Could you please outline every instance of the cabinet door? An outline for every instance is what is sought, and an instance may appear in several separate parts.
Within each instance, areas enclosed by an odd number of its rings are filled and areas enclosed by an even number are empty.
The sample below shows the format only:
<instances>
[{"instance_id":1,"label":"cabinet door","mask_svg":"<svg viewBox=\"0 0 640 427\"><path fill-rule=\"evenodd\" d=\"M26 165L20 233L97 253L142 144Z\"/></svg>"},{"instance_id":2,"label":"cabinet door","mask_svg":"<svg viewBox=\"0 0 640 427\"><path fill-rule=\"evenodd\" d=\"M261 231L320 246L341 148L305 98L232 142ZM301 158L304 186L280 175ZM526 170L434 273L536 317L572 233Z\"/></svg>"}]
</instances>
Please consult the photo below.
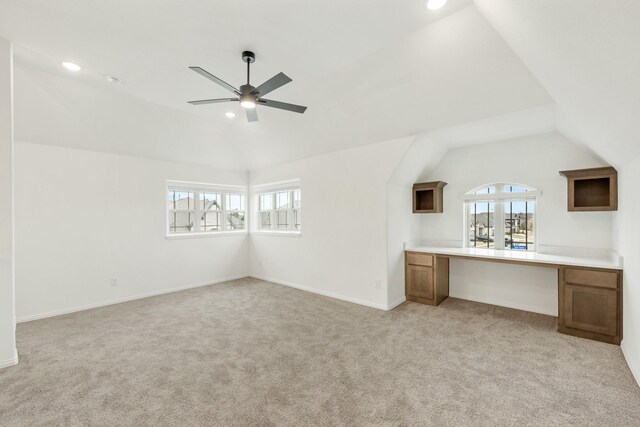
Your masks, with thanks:
<instances>
[{"instance_id":1,"label":"cabinet door","mask_svg":"<svg viewBox=\"0 0 640 427\"><path fill-rule=\"evenodd\" d=\"M432 267L408 264L406 273L407 275L407 295L413 296L426 299L434 299L434 271Z\"/></svg>"},{"instance_id":2,"label":"cabinet door","mask_svg":"<svg viewBox=\"0 0 640 427\"><path fill-rule=\"evenodd\" d=\"M618 332L617 327L617 291L613 289L591 287L569 284L564 284L564 306L560 308L563 312L564 322L565 327L612 336L616 336Z\"/></svg>"}]
</instances>

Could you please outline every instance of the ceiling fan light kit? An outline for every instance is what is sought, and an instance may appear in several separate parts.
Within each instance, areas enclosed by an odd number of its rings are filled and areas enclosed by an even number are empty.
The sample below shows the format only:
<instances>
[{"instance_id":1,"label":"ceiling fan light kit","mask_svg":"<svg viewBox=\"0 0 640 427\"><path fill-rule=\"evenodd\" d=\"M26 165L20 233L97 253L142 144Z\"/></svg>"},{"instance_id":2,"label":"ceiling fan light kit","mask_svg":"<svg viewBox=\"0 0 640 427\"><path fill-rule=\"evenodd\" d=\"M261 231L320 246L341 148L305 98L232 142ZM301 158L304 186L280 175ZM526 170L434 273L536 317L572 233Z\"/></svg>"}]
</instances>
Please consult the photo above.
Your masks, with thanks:
<instances>
[{"instance_id":1,"label":"ceiling fan light kit","mask_svg":"<svg viewBox=\"0 0 640 427\"><path fill-rule=\"evenodd\" d=\"M293 80L281 72L257 87L250 85L250 66L255 60L255 54L249 50L242 53L242 59L247 65L247 83L238 89L206 71L200 67L193 66L189 68L201 75L235 94L238 98L225 98L190 101L189 103L193 105L198 105L231 102L240 102L240 105L245 109L248 121L253 122L258 120L256 109L257 104L273 108L300 113L304 113L307 107L272 100L264 99L263 96L285 85Z\"/></svg>"},{"instance_id":2,"label":"ceiling fan light kit","mask_svg":"<svg viewBox=\"0 0 640 427\"><path fill-rule=\"evenodd\" d=\"M240 99L240 104L243 108L248 109L255 109L256 107L256 102L251 97L245 96L246 97Z\"/></svg>"}]
</instances>

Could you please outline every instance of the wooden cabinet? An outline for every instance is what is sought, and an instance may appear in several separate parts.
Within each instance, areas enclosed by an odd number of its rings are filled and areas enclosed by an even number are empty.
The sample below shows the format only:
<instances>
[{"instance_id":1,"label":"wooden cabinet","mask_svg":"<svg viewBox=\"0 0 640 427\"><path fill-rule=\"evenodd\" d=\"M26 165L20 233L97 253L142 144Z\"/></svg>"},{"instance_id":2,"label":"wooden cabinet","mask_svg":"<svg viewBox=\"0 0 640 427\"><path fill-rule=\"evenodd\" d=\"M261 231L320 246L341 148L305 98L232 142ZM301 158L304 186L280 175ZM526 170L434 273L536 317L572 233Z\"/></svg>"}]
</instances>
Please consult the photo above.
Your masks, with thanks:
<instances>
[{"instance_id":1,"label":"wooden cabinet","mask_svg":"<svg viewBox=\"0 0 640 427\"><path fill-rule=\"evenodd\" d=\"M413 213L443 213L443 187L447 185L447 182L437 181L436 182L418 183L414 184L412 189L413 195Z\"/></svg>"},{"instance_id":2,"label":"wooden cabinet","mask_svg":"<svg viewBox=\"0 0 640 427\"><path fill-rule=\"evenodd\" d=\"M433 301L434 299L434 271L433 267L430 267L419 265L408 264L406 272L407 276L406 281L406 295L417 299Z\"/></svg>"},{"instance_id":3,"label":"wooden cabinet","mask_svg":"<svg viewBox=\"0 0 640 427\"><path fill-rule=\"evenodd\" d=\"M602 167L587 169L563 171L559 173L567 178L567 205L568 211L614 211L618 209L617 176L617 171L612 167Z\"/></svg>"},{"instance_id":4,"label":"wooden cabinet","mask_svg":"<svg viewBox=\"0 0 640 427\"><path fill-rule=\"evenodd\" d=\"M553 264L531 261L497 258L478 257L464 254L438 253L436 248L431 248L435 253L405 251L405 289L406 299L410 301L437 306L449 296L449 258L471 259L492 262L530 265L558 269L558 331L565 334L619 345L622 339L622 282L623 270L615 268L599 268L575 267L570 264ZM453 251L460 250L454 247Z\"/></svg>"},{"instance_id":5,"label":"wooden cabinet","mask_svg":"<svg viewBox=\"0 0 640 427\"><path fill-rule=\"evenodd\" d=\"M622 272L615 270L604 270L569 267L560 267L559 272L559 332L567 334L615 344L620 344L622 337L622 300L621 296L622 278Z\"/></svg>"},{"instance_id":6,"label":"wooden cabinet","mask_svg":"<svg viewBox=\"0 0 640 427\"><path fill-rule=\"evenodd\" d=\"M448 297L449 289L449 259L445 257L441 257L430 254L414 252L405 252L405 291L407 300L432 305L438 305Z\"/></svg>"}]
</instances>

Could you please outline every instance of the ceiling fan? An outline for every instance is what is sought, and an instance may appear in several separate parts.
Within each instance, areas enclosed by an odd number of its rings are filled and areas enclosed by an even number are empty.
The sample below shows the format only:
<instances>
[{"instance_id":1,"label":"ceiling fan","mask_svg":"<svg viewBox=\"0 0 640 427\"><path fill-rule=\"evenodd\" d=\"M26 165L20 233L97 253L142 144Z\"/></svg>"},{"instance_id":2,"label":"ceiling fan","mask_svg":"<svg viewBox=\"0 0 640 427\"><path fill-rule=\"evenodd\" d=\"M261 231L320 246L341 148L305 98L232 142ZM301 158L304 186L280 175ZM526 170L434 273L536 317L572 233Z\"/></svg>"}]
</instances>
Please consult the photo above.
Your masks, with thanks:
<instances>
[{"instance_id":1,"label":"ceiling fan","mask_svg":"<svg viewBox=\"0 0 640 427\"><path fill-rule=\"evenodd\" d=\"M250 64L255 62L255 54L249 50L242 53L242 59L247 65L247 83L238 89L206 71L200 67L193 66L189 68L208 79L214 82L237 95L237 98L226 98L189 101L191 105L198 105L229 102L240 102L241 107L245 108L248 121L253 122L258 121L256 106L259 105L300 113L304 113L307 107L276 101L263 98L263 96L284 85L293 80L281 72L257 87L250 85Z\"/></svg>"}]
</instances>

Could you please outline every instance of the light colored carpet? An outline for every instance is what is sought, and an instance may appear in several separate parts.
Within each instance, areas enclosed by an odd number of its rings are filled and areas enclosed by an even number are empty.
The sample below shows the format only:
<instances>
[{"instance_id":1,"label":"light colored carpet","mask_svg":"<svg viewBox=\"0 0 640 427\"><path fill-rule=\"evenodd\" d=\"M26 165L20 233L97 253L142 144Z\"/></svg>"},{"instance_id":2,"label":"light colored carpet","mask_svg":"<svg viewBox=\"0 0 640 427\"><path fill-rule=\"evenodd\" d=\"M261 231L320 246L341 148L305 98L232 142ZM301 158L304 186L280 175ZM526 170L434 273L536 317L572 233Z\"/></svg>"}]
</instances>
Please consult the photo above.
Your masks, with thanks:
<instances>
[{"instance_id":1,"label":"light colored carpet","mask_svg":"<svg viewBox=\"0 0 640 427\"><path fill-rule=\"evenodd\" d=\"M245 279L19 325L18 342L20 364L0 371L0 425L9 426L94 425L98 426L297 425L519 425L640 425L640 393L618 347L555 333L556 318L449 298L438 308L408 302L387 313L256 280Z\"/></svg>"}]
</instances>

